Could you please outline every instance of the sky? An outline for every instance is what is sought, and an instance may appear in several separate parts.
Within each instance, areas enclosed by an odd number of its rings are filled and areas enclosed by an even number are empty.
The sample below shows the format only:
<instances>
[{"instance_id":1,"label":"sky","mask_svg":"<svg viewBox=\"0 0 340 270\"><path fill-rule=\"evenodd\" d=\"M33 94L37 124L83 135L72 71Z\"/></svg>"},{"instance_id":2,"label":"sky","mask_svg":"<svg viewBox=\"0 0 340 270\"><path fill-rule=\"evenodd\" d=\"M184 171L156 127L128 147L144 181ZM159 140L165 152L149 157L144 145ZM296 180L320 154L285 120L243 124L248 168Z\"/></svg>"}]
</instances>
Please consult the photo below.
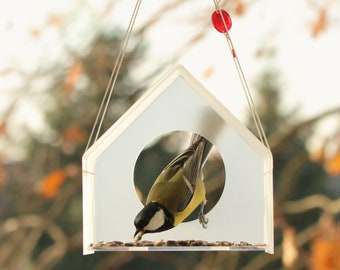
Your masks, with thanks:
<instances>
[{"instance_id":1,"label":"sky","mask_svg":"<svg viewBox=\"0 0 340 270\"><path fill-rule=\"evenodd\" d=\"M281 72L283 105L288 111L295 107L301 106L296 119L305 119L331 108L340 105L340 77L338 73L340 69L340 31L339 22L340 6L334 1L258 0L260 1L248 1L246 12L241 16L232 15L233 24L230 34L250 89L257 78L265 68L275 68ZM0 40L0 109L8 104L16 90L22 86L19 76L8 71L15 65L28 73L32 72L41 65L41 58L46 65L58 61L66 61L61 55L64 44L60 44L60 33L51 27L41 35L38 42L31 33L40 28L51 14L70 13L69 20L74 16L80 18L79 23L72 23L65 33L71 46L83 46L92 37L87 34L87 27L98 27L103 24L120 26L126 28L136 2L129 0L116 1L111 13L101 22L96 21L97 15L102 13L109 1L105 0L71 1L67 0L51 1L38 0L24 1L17 0L7 1L0 0ZM242 120L247 104L225 37L216 31L211 26L206 28L206 37L189 50L176 62L183 65L236 116ZM148 70L164 60L164 56L172 54L183 47L184 42L198 31L201 26L210 20L210 15L214 9L214 1L185 1L182 6L163 16L157 25L146 31L149 46L147 58L140 66L140 70ZM175 1L157 1L143 0L135 27L136 29L146 21L163 5L174 3ZM312 36L311 27L318 17L318 11L329 4L328 27L316 37ZM317 139L326 136L340 121L335 118L323 122L318 131ZM275 58L257 57L261 48L266 48L275 51ZM23 115L33 109L23 104ZM36 82L36 86L44 85L44 81ZM85 7L92 7L90 15ZM195 22L188 25L187 20ZM76 12L74 6L79 7Z\"/></svg>"}]
</instances>

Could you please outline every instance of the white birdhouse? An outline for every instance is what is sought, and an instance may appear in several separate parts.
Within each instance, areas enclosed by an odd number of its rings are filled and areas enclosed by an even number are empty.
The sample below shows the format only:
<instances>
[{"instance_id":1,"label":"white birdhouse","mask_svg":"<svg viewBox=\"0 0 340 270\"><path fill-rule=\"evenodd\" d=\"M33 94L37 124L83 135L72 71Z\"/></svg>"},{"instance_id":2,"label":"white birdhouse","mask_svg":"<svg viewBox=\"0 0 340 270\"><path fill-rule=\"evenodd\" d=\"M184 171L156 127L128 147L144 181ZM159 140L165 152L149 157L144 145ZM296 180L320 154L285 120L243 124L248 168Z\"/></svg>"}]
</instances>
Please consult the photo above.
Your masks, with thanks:
<instances>
[{"instance_id":1,"label":"white birdhouse","mask_svg":"<svg viewBox=\"0 0 340 270\"><path fill-rule=\"evenodd\" d=\"M273 221L272 156L270 151L206 89L183 67L176 65L168 71L114 124L86 151L83 157L83 213L84 255L100 251L116 251L120 250L133 251L174 250L258 250L273 253ZM144 235L141 243L133 242L133 236L135 231L134 220L137 213L142 209L143 205L136 192L134 173L137 160L144 147L160 136L174 131L188 131L200 134L212 142L220 156L225 169L225 180L219 199L206 215L209 220L207 229L203 229L197 219L182 223L172 229L162 232Z\"/></svg>"}]
</instances>

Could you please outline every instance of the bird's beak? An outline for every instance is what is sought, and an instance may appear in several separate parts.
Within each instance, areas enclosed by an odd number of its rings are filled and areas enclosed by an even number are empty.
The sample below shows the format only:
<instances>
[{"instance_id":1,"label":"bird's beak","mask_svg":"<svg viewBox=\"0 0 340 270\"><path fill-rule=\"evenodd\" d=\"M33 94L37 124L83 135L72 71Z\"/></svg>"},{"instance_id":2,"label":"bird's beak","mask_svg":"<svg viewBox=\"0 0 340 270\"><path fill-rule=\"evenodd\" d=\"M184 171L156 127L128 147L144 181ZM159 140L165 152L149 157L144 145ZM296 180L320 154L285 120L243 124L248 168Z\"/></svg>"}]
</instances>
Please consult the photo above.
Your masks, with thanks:
<instances>
[{"instance_id":1,"label":"bird's beak","mask_svg":"<svg viewBox=\"0 0 340 270\"><path fill-rule=\"evenodd\" d=\"M136 242L142 239L142 237L145 232L146 231L137 229L134 235L134 241L136 241Z\"/></svg>"}]
</instances>

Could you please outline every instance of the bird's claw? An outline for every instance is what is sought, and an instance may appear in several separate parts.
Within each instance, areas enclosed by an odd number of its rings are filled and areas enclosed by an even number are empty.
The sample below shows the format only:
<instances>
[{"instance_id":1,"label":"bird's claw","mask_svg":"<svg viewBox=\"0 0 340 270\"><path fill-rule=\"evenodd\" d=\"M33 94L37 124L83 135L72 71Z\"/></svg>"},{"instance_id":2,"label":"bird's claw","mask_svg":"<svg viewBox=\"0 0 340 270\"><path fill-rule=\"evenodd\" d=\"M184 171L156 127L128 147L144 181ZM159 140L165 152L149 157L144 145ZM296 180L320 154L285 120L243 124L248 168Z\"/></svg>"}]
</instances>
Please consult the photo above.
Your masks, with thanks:
<instances>
[{"instance_id":1,"label":"bird's claw","mask_svg":"<svg viewBox=\"0 0 340 270\"><path fill-rule=\"evenodd\" d=\"M209 222L208 217L207 219L204 215L204 207L207 201L205 199L205 201L201 203L201 208L199 214L199 221L203 228L205 229L207 228L208 220Z\"/></svg>"},{"instance_id":2,"label":"bird's claw","mask_svg":"<svg viewBox=\"0 0 340 270\"><path fill-rule=\"evenodd\" d=\"M202 211L201 213L200 211L199 216L199 221L203 228L205 229L207 228L208 220L209 222L208 218L205 217Z\"/></svg>"}]
</instances>

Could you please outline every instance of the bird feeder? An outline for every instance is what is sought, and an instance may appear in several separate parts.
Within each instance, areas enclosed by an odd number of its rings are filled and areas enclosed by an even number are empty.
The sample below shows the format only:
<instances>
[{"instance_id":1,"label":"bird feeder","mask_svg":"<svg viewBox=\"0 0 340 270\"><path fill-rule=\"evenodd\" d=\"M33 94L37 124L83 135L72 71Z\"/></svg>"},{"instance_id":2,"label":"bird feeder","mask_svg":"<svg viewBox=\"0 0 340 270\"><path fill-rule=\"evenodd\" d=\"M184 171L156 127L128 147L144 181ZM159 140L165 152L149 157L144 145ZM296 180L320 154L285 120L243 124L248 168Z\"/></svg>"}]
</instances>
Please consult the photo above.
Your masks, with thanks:
<instances>
[{"instance_id":1,"label":"bird feeder","mask_svg":"<svg viewBox=\"0 0 340 270\"><path fill-rule=\"evenodd\" d=\"M234 250L255 250L273 253L273 221L272 156L270 150L266 147L222 104L182 66L176 65L163 74L151 88L83 154L83 253L89 254L99 251L166 251L179 250L183 251ZM206 215L209 220L208 229L203 229L197 220L186 221L171 229L160 233L146 234L141 242L133 242L133 235L135 230L133 222L136 214L144 207L137 195L134 180L134 173L137 160L146 145L159 136L174 131L188 131L202 135L214 144L223 162L225 170L225 183L218 202Z\"/></svg>"}]
</instances>

